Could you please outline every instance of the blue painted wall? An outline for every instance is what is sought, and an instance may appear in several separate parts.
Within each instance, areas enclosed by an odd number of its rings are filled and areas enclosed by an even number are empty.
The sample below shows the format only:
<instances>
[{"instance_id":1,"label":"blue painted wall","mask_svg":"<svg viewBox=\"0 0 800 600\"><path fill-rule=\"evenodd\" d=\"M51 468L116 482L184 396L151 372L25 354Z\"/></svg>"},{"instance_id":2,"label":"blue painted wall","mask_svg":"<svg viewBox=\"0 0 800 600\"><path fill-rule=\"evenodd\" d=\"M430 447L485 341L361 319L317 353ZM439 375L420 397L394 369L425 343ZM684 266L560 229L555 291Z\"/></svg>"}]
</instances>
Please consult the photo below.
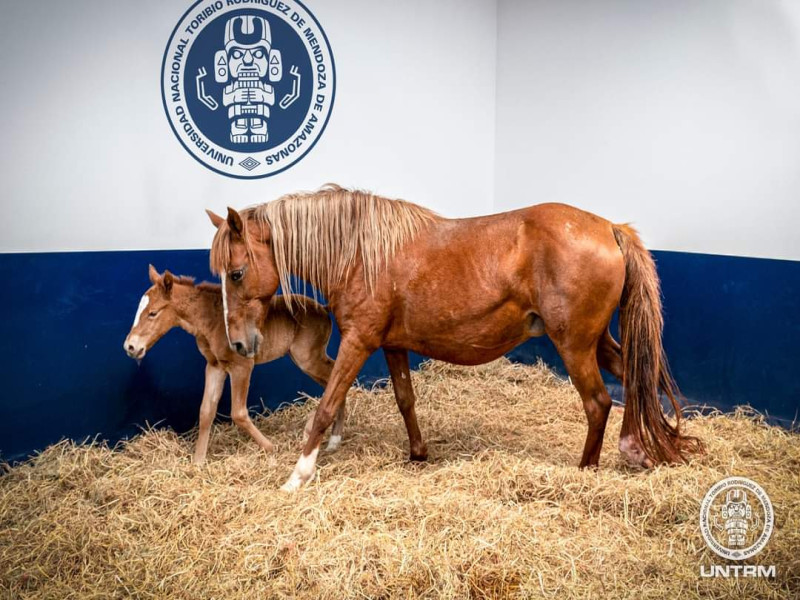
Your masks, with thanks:
<instances>
[{"instance_id":1,"label":"blue painted wall","mask_svg":"<svg viewBox=\"0 0 800 600\"><path fill-rule=\"evenodd\" d=\"M121 350L141 295L148 286L147 264L208 280L207 251L92 252L81 253L0 254L0 306L8 317L0 323L0 362L4 369L0 406L0 459L17 460L64 437L77 439L98 435L112 441L137 433L139 425L160 423L184 432L195 425L202 391L204 361L197 351L192 337L178 329L168 334L148 354L140 367ZM670 252L655 252L665 297L665 342L675 376L688 400L727 408L747 403L789 424L800 411L800 382L795 371L800 345L800 262L742 258ZM317 395L321 390L286 358L255 369L249 404L274 408L297 397L300 390ZM522 346L510 354L515 360L532 361L539 355L556 365L560 362L548 340L540 338ZM380 352L363 367L362 380L373 380L388 375ZM339 336L335 333L328 352L334 357ZM219 411L230 412L227 392Z\"/></svg>"}]
</instances>

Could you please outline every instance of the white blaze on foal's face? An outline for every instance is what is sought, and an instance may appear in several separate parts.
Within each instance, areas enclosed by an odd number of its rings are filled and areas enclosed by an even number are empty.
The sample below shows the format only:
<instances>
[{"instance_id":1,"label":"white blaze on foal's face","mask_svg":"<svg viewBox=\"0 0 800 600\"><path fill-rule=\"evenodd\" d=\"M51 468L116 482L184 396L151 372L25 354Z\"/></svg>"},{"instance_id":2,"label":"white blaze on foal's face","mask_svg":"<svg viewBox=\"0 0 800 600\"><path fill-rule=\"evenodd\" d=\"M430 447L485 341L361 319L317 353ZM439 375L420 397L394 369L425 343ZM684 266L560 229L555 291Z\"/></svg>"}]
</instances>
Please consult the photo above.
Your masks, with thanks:
<instances>
[{"instance_id":1,"label":"white blaze on foal's face","mask_svg":"<svg viewBox=\"0 0 800 600\"><path fill-rule=\"evenodd\" d=\"M134 329L138 325L141 315L148 305L150 301L149 294L145 293L140 300L136 314L133 323Z\"/></svg>"}]
</instances>

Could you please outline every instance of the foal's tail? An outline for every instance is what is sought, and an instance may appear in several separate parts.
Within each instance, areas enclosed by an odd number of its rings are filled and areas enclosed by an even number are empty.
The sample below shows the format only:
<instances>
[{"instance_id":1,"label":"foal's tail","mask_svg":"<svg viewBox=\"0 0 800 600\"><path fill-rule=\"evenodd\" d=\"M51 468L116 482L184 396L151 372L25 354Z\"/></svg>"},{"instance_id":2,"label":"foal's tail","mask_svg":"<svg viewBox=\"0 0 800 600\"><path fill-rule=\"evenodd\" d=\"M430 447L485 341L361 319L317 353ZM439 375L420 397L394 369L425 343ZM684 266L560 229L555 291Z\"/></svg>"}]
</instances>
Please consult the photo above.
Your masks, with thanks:
<instances>
[{"instance_id":1,"label":"foal's tail","mask_svg":"<svg viewBox=\"0 0 800 600\"><path fill-rule=\"evenodd\" d=\"M677 399L679 391L669 369L662 343L663 322L660 285L653 259L634 229L626 225L613 225L614 236L624 256L626 275L620 306L620 329L624 378L625 412L623 422L623 435L633 435L650 459L657 463L685 462L688 454L702 451L702 444L698 439L680 434L681 409ZM669 421L662 410L660 392L668 397L676 415L675 426Z\"/></svg>"}]
</instances>

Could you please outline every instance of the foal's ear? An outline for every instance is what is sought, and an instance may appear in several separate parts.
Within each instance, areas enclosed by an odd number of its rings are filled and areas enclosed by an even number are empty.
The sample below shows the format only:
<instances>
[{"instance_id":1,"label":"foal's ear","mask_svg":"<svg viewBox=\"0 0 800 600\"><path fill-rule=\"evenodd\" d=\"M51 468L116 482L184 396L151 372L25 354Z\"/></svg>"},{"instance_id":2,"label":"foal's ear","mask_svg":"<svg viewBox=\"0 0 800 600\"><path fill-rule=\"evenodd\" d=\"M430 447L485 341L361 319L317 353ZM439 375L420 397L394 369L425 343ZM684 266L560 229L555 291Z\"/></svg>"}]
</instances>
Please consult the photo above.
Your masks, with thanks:
<instances>
[{"instance_id":1,"label":"foal's ear","mask_svg":"<svg viewBox=\"0 0 800 600\"><path fill-rule=\"evenodd\" d=\"M149 266L149 278L152 284L156 285L161 282L161 277L155 268L151 263Z\"/></svg>"},{"instance_id":2,"label":"foal's ear","mask_svg":"<svg viewBox=\"0 0 800 600\"><path fill-rule=\"evenodd\" d=\"M234 208L228 207L228 213L227 220L229 227L233 233L237 234L240 237L244 238L244 227L243 222L240 215Z\"/></svg>"},{"instance_id":3,"label":"foal's ear","mask_svg":"<svg viewBox=\"0 0 800 600\"><path fill-rule=\"evenodd\" d=\"M220 216L208 209L205 210L210 219L214 227L218 229L225 220Z\"/></svg>"},{"instance_id":4,"label":"foal's ear","mask_svg":"<svg viewBox=\"0 0 800 600\"><path fill-rule=\"evenodd\" d=\"M163 283L164 289L166 296L169 296L172 290L173 285L174 281L174 277L172 273L168 270L166 270L163 277Z\"/></svg>"}]
</instances>

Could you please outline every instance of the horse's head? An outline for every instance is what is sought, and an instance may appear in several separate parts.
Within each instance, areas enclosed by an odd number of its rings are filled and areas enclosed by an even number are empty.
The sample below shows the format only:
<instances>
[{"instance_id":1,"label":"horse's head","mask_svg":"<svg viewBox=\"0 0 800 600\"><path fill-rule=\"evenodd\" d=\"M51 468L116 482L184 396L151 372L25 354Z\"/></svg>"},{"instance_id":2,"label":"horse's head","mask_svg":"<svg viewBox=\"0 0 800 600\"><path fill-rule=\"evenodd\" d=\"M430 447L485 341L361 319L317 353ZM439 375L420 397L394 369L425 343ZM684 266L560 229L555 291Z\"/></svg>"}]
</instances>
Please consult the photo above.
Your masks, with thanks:
<instances>
[{"instance_id":1,"label":"horse's head","mask_svg":"<svg viewBox=\"0 0 800 600\"><path fill-rule=\"evenodd\" d=\"M249 216L245 219L234 209L228 208L227 220L207 210L212 223L218 228L211 247L211 269L221 278L227 336L231 348L243 356L251 357L255 355L263 339L261 332L266 319L270 300L278 290L280 281L271 244L269 224L261 222L255 223Z\"/></svg>"},{"instance_id":2,"label":"horse's head","mask_svg":"<svg viewBox=\"0 0 800 600\"><path fill-rule=\"evenodd\" d=\"M149 269L149 275L152 285L141 298L132 326L124 342L123 346L129 357L138 360L143 358L147 350L153 346L164 334L177 324L178 317L171 300L174 277L169 271L165 271L164 275L159 275L155 268L150 264Z\"/></svg>"}]
</instances>

